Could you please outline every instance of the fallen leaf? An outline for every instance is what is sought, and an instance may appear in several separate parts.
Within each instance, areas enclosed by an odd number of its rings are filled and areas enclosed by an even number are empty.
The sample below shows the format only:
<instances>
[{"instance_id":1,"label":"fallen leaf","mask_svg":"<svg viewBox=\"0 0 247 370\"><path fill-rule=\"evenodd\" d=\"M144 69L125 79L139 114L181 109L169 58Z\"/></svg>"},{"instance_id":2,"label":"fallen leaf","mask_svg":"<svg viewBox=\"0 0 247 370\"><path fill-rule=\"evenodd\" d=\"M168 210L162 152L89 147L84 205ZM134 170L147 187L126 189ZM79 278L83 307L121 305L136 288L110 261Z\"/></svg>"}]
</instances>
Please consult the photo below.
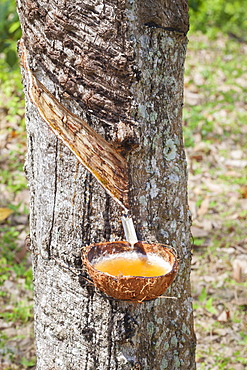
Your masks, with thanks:
<instances>
[{"instance_id":1,"label":"fallen leaf","mask_svg":"<svg viewBox=\"0 0 247 370\"><path fill-rule=\"evenodd\" d=\"M220 194L224 191L226 190L226 186L224 184L220 183L216 183L211 180L207 179L204 182L204 184L210 192L214 193L215 194Z\"/></svg>"},{"instance_id":2,"label":"fallen leaf","mask_svg":"<svg viewBox=\"0 0 247 370\"><path fill-rule=\"evenodd\" d=\"M247 198L245 199L240 199L239 201L242 209L245 210L247 209Z\"/></svg>"},{"instance_id":3,"label":"fallen leaf","mask_svg":"<svg viewBox=\"0 0 247 370\"><path fill-rule=\"evenodd\" d=\"M8 218L10 214L11 215L13 212L14 211L8 208L0 208L0 222Z\"/></svg>"},{"instance_id":4,"label":"fallen leaf","mask_svg":"<svg viewBox=\"0 0 247 370\"><path fill-rule=\"evenodd\" d=\"M200 154L196 155L191 155L190 159L193 160L197 161L198 162L202 161L203 160L203 156Z\"/></svg>"},{"instance_id":5,"label":"fallen leaf","mask_svg":"<svg viewBox=\"0 0 247 370\"><path fill-rule=\"evenodd\" d=\"M233 266L233 278L236 282L240 283L242 280L242 269L239 263L235 263Z\"/></svg>"},{"instance_id":6,"label":"fallen leaf","mask_svg":"<svg viewBox=\"0 0 247 370\"><path fill-rule=\"evenodd\" d=\"M223 310L217 318L217 321L222 322L227 322L229 320L230 316L230 311L228 310L226 311L225 309L224 312Z\"/></svg>"},{"instance_id":7,"label":"fallen leaf","mask_svg":"<svg viewBox=\"0 0 247 370\"><path fill-rule=\"evenodd\" d=\"M238 177L236 178L241 177L241 173L237 171L231 170L227 171L225 173L226 178L227 177Z\"/></svg>"},{"instance_id":8,"label":"fallen leaf","mask_svg":"<svg viewBox=\"0 0 247 370\"><path fill-rule=\"evenodd\" d=\"M16 262L16 263L20 263L24 258L27 252L27 249L25 245L23 245L21 249L15 254L14 258Z\"/></svg>"},{"instance_id":9,"label":"fallen leaf","mask_svg":"<svg viewBox=\"0 0 247 370\"><path fill-rule=\"evenodd\" d=\"M241 159L243 156L243 151L241 150L232 150L231 153L231 158L236 159Z\"/></svg>"},{"instance_id":10,"label":"fallen leaf","mask_svg":"<svg viewBox=\"0 0 247 370\"><path fill-rule=\"evenodd\" d=\"M189 200L189 207L192 214L192 218L193 220L196 219L197 215L197 211L196 202L192 200Z\"/></svg>"},{"instance_id":11,"label":"fallen leaf","mask_svg":"<svg viewBox=\"0 0 247 370\"><path fill-rule=\"evenodd\" d=\"M238 306L247 306L247 297L238 297L240 298L232 299L234 300L230 301Z\"/></svg>"},{"instance_id":12,"label":"fallen leaf","mask_svg":"<svg viewBox=\"0 0 247 370\"><path fill-rule=\"evenodd\" d=\"M195 226L193 226L192 225L191 230L193 237L198 238L200 238L208 236L208 231L206 231L202 229Z\"/></svg>"},{"instance_id":13,"label":"fallen leaf","mask_svg":"<svg viewBox=\"0 0 247 370\"><path fill-rule=\"evenodd\" d=\"M198 211L198 215L201 216L205 215L208 211L210 202L210 198L208 197L206 197L202 202Z\"/></svg>"},{"instance_id":14,"label":"fallen leaf","mask_svg":"<svg viewBox=\"0 0 247 370\"><path fill-rule=\"evenodd\" d=\"M213 229L213 225L212 220L204 219L203 219L201 224L204 230L207 231L211 231Z\"/></svg>"},{"instance_id":15,"label":"fallen leaf","mask_svg":"<svg viewBox=\"0 0 247 370\"><path fill-rule=\"evenodd\" d=\"M240 189L241 194L242 198L246 199L247 197L247 185L243 185Z\"/></svg>"},{"instance_id":16,"label":"fallen leaf","mask_svg":"<svg viewBox=\"0 0 247 370\"><path fill-rule=\"evenodd\" d=\"M226 166L229 167L234 167L243 168L247 166L247 160L231 159L227 159L225 162Z\"/></svg>"},{"instance_id":17,"label":"fallen leaf","mask_svg":"<svg viewBox=\"0 0 247 370\"><path fill-rule=\"evenodd\" d=\"M235 364L231 365L232 367L232 369L237 370L245 370L245 368L243 364Z\"/></svg>"},{"instance_id":18,"label":"fallen leaf","mask_svg":"<svg viewBox=\"0 0 247 370\"><path fill-rule=\"evenodd\" d=\"M237 282L241 282L245 280L246 280L247 270L247 255L245 254L240 254L242 255L238 255L232 262L233 272L233 277Z\"/></svg>"},{"instance_id":19,"label":"fallen leaf","mask_svg":"<svg viewBox=\"0 0 247 370\"><path fill-rule=\"evenodd\" d=\"M191 92L190 91L186 89L185 92L185 99L187 103L188 104L192 106L195 106L199 104L202 99L202 96L200 94Z\"/></svg>"},{"instance_id":20,"label":"fallen leaf","mask_svg":"<svg viewBox=\"0 0 247 370\"><path fill-rule=\"evenodd\" d=\"M206 152L208 154L210 151L210 149L206 143L202 141L198 142L200 143L197 143L193 149L194 154L196 152Z\"/></svg>"}]
</instances>

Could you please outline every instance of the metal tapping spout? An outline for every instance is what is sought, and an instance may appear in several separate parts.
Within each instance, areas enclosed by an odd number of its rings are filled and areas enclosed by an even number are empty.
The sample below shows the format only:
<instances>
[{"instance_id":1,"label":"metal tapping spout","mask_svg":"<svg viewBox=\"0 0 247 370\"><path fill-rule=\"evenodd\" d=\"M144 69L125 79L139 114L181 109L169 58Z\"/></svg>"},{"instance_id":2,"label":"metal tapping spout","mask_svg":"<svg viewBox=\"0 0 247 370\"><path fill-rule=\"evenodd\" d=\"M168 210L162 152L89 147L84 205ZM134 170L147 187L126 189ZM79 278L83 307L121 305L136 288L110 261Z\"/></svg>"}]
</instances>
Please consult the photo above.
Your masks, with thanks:
<instances>
[{"instance_id":1,"label":"metal tapping spout","mask_svg":"<svg viewBox=\"0 0 247 370\"><path fill-rule=\"evenodd\" d=\"M122 223L124 230L126 241L128 241L131 245L133 247L135 243L139 242L138 241L134 225L132 217L128 215L123 215L122 218Z\"/></svg>"}]
</instances>

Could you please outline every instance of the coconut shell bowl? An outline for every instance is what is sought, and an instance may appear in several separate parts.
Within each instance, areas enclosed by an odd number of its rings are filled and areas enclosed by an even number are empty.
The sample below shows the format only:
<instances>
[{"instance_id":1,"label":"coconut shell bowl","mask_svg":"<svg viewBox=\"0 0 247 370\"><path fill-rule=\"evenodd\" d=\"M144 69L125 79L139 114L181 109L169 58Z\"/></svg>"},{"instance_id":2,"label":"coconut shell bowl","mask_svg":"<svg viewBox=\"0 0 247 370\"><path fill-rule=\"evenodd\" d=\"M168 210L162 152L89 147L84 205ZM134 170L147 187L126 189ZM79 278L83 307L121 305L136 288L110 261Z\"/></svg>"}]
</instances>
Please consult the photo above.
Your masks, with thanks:
<instances>
[{"instance_id":1,"label":"coconut shell bowl","mask_svg":"<svg viewBox=\"0 0 247 370\"><path fill-rule=\"evenodd\" d=\"M162 244L149 244L145 242L136 242L133 247L126 241L117 241L113 242L105 242L89 245L83 259L89 275L92 279L96 287L112 298L119 300L141 302L147 300L151 300L156 298L163 294L172 283L178 270L178 260L172 247ZM163 274L156 276L133 276L120 274L116 276L107 272L103 272L96 268L97 262L98 261L109 258L116 258L118 254L122 255L127 252L134 253L140 257L138 258L145 258L149 256L163 260L165 264L169 266L168 270Z\"/></svg>"}]
</instances>

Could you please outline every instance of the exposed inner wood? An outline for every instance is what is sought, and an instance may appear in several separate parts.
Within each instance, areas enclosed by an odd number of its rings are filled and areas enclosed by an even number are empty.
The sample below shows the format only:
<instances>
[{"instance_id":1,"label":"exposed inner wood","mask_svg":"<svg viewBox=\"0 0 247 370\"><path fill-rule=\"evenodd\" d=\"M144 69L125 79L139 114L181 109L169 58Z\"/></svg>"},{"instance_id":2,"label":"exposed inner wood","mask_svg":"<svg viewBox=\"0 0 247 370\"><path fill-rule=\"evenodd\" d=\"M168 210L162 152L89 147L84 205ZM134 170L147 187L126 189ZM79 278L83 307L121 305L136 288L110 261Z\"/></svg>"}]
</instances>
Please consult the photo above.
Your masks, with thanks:
<instances>
[{"instance_id":1,"label":"exposed inner wood","mask_svg":"<svg viewBox=\"0 0 247 370\"><path fill-rule=\"evenodd\" d=\"M24 45L23 41L20 42L22 63L28 75L28 92L32 101L38 110L41 116L52 130L76 156L83 165L92 173L111 196L125 209L129 209L128 198L128 179L127 162L125 158L120 154L102 137L84 121L80 119L63 106L33 74L28 66L27 50Z\"/></svg>"}]
</instances>

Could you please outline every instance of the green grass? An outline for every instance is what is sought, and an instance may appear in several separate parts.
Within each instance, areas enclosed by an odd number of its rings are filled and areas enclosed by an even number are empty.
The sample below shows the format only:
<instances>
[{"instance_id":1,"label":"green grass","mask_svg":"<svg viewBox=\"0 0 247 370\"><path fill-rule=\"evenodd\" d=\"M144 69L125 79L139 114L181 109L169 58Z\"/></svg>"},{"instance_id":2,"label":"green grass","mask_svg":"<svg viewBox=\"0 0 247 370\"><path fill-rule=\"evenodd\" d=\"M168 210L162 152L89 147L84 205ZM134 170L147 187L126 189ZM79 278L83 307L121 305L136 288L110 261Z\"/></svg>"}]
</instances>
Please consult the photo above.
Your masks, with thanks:
<instances>
[{"instance_id":1,"label":"green grass","mask_svg":"<svg viewBox=\"0 0 247 370\"><path fill-rule=\"evenodd\" d=\"M227 137L231 136L236 145L241 139L241 145L247 146L246 140L239 136L246 123L247 117L247 111L244 109L247 89L245 83L246 79L247 61L242 50L242 44L234 41L222 35L222 43L213 41L206 45L207 38L204 43L200 40L196 41L195 37L191 43L190 41L187 57L185 72L186 87L194 86L192 91L199 94L201 98L199 104L193 105L185 105L184 114L184 130L185 146L190 147L194 145L193 135L197 133L201 134L202 140L211 143L217 141L222 142ZM208 64L206 57L205 48L210 48L214 53L214 58ZM197 53L201 59L201 65L195 65L195 57ZM223 118L219 117L221 113L225 113ZM216 133L220 129L221 133Z\"/></svg>"},{"instance_id":2,"label":"green grass","mask_svg":"<svg viewBox=\"0 0 247 370\"><path fill-rule=\"evenodd\" d=\"M24 301L16 302L13 308L9 311L7 311L0 313L0 317L5 320L3 321L10 322L14 322L17 324L24 324L28 322L30 318L33 318L33 304L28 304L28 300L22 300Z\"/></svg>"},{"instance_id":3,"label":"green grass","mask_svg":"<svg viewBox=\"0 0 247 370\"><path fill-rule=\"evenodd\" d=\"M34 358L29 359L23 358L22 358L20 362L22 366L23 365L27 370L29 367L33 367L35 365L36 361L36 359Z\"/></svg>"},{"instance_id":4,"label":"green grass","mask_svg":"<svg viewBox=\"0 0 247 370\"><path fill-rule=\"evenodd\" d=\"M6 185L8 190L16 194L22 190L26 189L27 187L27 183L26 178L23 172L22 173L23 167L22 165L21 167L21 171L20 169L18 170L16 169L11 172L10 171L6 169L1 171L2 183ZM13 168L14 167L20 167L20 164L14 164ZM11 170L11 166L10 164L10 168ZM18 156L17 159L18 161Z\"/></svg>"},{"instance_id":5,"label":"green grass","mask_svg":"<svg viewBox=\"0 0 247 370\"><path fill-rule=\"evenodd\" d=\"M189 0L191 30L194 32L199 30L204 33L206 33L209 38L216 38L219 32L223 32L225 33L241 39L241 41L247 41L246 36L247 26L247 22L245 14L245 10L246 4L245 0L234 0L230 2L226 2L223 0L210 0L206 1L198 0Z\"/></svg>"}]
</instances>

